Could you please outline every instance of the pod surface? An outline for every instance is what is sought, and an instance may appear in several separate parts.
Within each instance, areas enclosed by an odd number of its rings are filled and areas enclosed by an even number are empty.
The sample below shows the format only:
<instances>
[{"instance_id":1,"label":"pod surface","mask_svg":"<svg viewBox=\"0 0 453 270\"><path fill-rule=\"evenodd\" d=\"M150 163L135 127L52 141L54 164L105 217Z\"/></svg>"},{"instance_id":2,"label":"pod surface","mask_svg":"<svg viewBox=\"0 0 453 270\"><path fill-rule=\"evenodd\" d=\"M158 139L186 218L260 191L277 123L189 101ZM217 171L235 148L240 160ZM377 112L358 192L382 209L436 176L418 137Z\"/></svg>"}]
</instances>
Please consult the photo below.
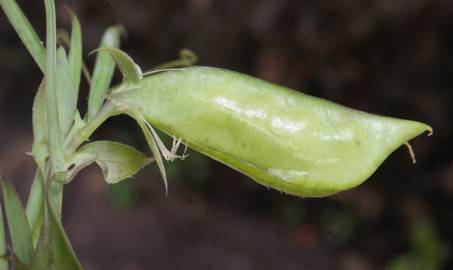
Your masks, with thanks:
<instances>
[{"instance_id":1,"label":"pod surface","mask_svg":"<svg viewBox=\"0 0 453 270\"><path fill-rule=\"evenodd\" d=\"M330 195L356 186L364 181L374 172L387 156L402 144L432 128L422 123L375 115L359 111L322 99L311 96L246 75L222 69L207 67L193 67L164 72L146 77L140 82L138 89L114 94L110 98L115 105L140 114L153 125L168 134L180 137L192 148L239 171L261 184L295 195L309 197L320 197Z\"/></svg>"}]
</instances>

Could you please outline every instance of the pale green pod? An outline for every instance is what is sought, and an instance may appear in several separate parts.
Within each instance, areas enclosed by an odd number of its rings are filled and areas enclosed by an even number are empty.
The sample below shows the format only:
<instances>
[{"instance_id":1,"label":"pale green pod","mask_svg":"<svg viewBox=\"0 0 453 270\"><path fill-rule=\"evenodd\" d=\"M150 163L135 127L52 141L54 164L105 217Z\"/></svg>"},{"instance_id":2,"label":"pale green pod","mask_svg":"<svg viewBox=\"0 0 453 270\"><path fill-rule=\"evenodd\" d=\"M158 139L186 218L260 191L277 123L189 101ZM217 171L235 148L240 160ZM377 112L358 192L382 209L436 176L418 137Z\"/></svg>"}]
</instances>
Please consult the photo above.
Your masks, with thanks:
<instances>
[{"instance_id":1,"label":"pale green pod","mask_svg":"<svg viewBox=\"0 0 453 270\"><path fill-rule=\"evenodd\" d=\"M370 114L352 109L235 72L209 67L192 67L171 71L163 72L146 77L138 84L137 89L112 94L109 99L126 113L141 115L154 126L168 134L180 138L192 148L250 177L260 184L288 193L300 196L315 197L327 196L357 186L367 179L394 150L416 136L431 129L428 125L414 121L404 120Z\"/></svg>"}]
</instances>

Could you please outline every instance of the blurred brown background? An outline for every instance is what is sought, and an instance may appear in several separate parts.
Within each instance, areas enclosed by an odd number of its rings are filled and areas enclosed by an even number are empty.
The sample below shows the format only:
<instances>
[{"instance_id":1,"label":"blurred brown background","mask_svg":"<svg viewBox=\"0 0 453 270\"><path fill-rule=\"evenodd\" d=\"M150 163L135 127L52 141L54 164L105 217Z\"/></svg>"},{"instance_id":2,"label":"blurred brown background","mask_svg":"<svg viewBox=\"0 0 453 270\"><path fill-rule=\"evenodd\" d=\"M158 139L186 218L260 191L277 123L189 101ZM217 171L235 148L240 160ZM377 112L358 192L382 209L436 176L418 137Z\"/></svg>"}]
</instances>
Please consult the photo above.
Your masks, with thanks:
<instances>
[{"instance_id":1,"label":"blurred brown background","mask_svg":"<svg viewBox=\"0 0 453 270\"><path fill-rule=\"evenodd\" d=\"M405 148L398 149L366 183L355 189L324 199L297 198L264 188L232 170L193 152L188 159L168 164L170 186L167 198L156 165L148 167L134 178L114 186L108 186L102 181L100 169L93 166L83 172L65 189L64 222L77 253L87 270L104 269L239 269L453 269L453 142L452 138L453 102L453 0L345 0L335 1L267 0L113 1L67 0L58 2L59 26L69 28L69 21L63 6L68 5L78 14L82 24L86 54L96 48L104 28L116 23L124 24L128 34L122 47L144 68L176 58L180 48L188 48L199 54L199 64L233 69L365 111L427 122L435 128L434 137L413 140L418 162L414 167ZM33 160L25 154L32 144L31 105L42 75L1 12L0 19L0 169L17 186L25 200L34 170ZM125 142L147 151L146 145L134 122L122 116L110 120L94 137ZM20 4L42 37L44 32L44 9L42 1L20 0ZM87 84L81 92L81 111L86 107ZM90 68L95 57L85 58Z\"/></svg>"}]
</instances>

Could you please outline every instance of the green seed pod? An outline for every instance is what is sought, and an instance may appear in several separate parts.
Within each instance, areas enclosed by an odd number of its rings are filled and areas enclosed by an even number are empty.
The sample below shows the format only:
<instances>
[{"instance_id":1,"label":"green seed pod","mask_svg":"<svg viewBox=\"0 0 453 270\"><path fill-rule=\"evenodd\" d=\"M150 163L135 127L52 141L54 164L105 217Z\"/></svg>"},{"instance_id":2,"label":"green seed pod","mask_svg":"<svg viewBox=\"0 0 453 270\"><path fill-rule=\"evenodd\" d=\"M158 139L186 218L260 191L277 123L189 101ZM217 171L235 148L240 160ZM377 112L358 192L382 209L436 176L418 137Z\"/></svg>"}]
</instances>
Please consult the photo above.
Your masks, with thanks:
<instances>
[{"instance_id":1,"label":"green seed pod","mask_svg":"<svg viewBox=\"0 0 453 270\"><path fill-rule=\"evenodd\" d=\"M418 122L374 115L352 109L318 98L310 96L239 73L210 67L193 67L159 73L143 78L136 89L112 94L109 99L120 108L131 115L141 115L152 125L169 134L187 141L188 146L250 177L260 184L294 195L312 197L322 197L355 187L365 181L394 150L414 137L426 131L432 131L429 126Z\"/></svg>"}]
</instances>

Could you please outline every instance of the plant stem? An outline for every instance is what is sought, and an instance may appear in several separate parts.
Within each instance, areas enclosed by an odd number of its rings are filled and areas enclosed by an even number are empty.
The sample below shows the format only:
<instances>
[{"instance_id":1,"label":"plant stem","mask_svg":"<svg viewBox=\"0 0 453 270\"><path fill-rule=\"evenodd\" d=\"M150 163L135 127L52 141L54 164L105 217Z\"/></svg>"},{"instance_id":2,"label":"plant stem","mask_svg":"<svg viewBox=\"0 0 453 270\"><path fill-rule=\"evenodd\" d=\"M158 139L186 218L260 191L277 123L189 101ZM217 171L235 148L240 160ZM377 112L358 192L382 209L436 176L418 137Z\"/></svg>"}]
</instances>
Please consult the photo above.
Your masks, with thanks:
<instances>
[{"instance_id":1,"label":"plant stem","mask_svg":"<svg viewBox=\"0 0 453 270\"><path fill-rule=\"evenodd\" d=\"M26 211L27 218L32 232L33 242L33 246L35 247L40 236L42 222L44 213L43 209L44 203L43 205L45 182L50 183L49 190L49 194L56 211L61 216L63 189L64 184L59 182L54 179L44 179L42 173L37 169L33 182L27 204ZM88 123L85 127L75 133L69 141L65 145L68 154L74 153L81 144L90 137L90 136L106 119L119 113L113 105L108 101L99 111L95 118Z\"/></svg>"},{"instance_id":2,"label":"plant stem","mask_svg":"<svg viewBox=\"0 0 453 270\"><path fill-rule=\"evenodd\" d=\"M69 155L73 154L84 141L88 140L94 131L100 126L110 117L121 113L114 107L114 105L110 102L106 102L103 106L98 112L96 116L83 128L75 133L71 139L67 142L65 144L66 153Z\"/></svg>"},{"instance_id":3,"label":"plant stem","mask_svg":"<svg viewBox=\"0 0 453 270\"><path fill-rule=\"evenodd\" d=\"M63 189L64 183L59 182L52 179L52 181L50 181L50 185L48 188L49 195L49 199L52 200L51 202L55 209L54 209L57 215L61 220L61 214L63 195Z\"/></svg>"}]
</instances>

